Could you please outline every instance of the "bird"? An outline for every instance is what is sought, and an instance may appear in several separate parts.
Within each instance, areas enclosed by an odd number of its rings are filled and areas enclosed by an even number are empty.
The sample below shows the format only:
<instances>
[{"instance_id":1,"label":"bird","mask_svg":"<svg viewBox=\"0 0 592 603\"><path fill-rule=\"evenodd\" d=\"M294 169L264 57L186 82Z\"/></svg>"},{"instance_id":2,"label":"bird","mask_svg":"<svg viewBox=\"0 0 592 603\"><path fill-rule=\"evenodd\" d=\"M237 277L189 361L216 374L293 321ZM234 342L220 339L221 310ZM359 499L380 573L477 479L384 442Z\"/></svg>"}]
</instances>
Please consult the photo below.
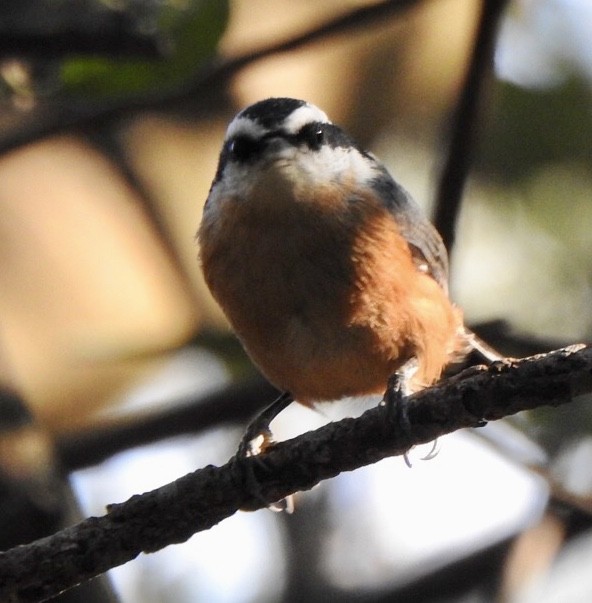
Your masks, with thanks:
<instances>
[{"instance_id":1,"label":"bird","mask_svg":"<svg viewBox=\"0 0 592 603\"><path fill-rule=\"evenodd\" d=\"M491 362L500 356L465 327L461 309L450 300L448 288L448 255L440 235L407 190L397 182L376 156L365 150L313 104L294 98L267 98L242 109L229 124L198 231L199 257L205 281L252 361L282 394L248 433L250 438L259 432L270 437L269 422L292 401L310 407L355 396L384 393L390 378L395 374L406 395L437 382L445 368L476 349Z\"/></svg>"}]
</instances>

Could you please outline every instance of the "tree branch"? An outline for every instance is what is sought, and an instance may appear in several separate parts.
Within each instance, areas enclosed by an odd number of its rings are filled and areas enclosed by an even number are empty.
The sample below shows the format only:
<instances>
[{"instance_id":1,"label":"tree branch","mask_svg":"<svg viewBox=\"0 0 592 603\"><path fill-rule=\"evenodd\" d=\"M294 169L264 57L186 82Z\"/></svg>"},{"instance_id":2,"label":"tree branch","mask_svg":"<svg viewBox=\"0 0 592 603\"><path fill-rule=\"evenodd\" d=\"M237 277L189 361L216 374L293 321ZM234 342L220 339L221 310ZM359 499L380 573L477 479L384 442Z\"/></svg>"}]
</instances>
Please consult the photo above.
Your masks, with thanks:
<instances>
[{"instance_id":1,"label":"tree branch","mask_svg":"<svg viewBox=\"0 0 592 603\"><path fill-rule=\"evenodd\" d=\"M568 402L577 396L592 392L592 347L579 345L526 359L500 362L488 367L476 367L412 396L408 408L409 424L405 427L388 419L384 407L373 408L358 419L344 419L275 446L259 457L246 459L243 463L250 466L260 486L260 496L254 497L243 485L243 472L233 458L223 467L208 466L151 492L133 497L124 503L111 505L106 515L87 519L50 537L0 553L0 600L21 603L43 601L63 590L134 558L141 552L154 552L170 544L184 542L195 533L209 528L241 509L256 510L297 491L310 489L320 481L394 455L404 454L412 445L424 443L461 428L480 425L483 420L491 420L544 405L556 406Z\"/></svg>"}]
</instances>

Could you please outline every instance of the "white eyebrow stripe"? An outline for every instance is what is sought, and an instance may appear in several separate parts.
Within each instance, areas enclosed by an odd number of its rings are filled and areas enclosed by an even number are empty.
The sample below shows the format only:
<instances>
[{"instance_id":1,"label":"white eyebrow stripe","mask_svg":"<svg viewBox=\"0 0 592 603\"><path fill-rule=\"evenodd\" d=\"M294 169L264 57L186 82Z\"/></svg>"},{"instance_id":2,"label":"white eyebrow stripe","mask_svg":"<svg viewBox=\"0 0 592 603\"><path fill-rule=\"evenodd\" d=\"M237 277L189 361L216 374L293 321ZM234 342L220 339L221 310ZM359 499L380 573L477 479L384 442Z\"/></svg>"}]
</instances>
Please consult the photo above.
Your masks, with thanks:
<instances>
[{"instance_id":1,"label":"white eyebrow stripe","mask_svg":"<svg viewBox=\"0 0 592 603\"><path fill-rule=\"evenodd\" d=\"M249 118L241 117L236 117L229 125L226 134L225 139L228 140L238 135L246 135L256 139L260 138L267 132L266 128Z\"/></svg>"},{"instance_id":2,"label":"white eyebrow stripe","mask_svg":"<svg viewBox=\"0 0 592 603\"><path fill-rule=\"evenodd\" d=\"M326 114L315 106L306 104L293 111L280 125L282 130L288 134L296 134L305 124L316 122L327 123L331 123ZM244 135L258 140L270 131L252 118L238 116L230 123L226 132L225 140L228 140L239 135Z\"/></svg>"},{"instance_id":3,"label":"white eyebrow stripe","mask_svg":"<svg viewBox=\"0 0 592 603\"><path fill-rule=\"evenodd\" d=\"M288 134L296 134L305 124L316 122L331 123L327 115L323 111L312 105L306 104L293 111L284 121L283 128Z\"/></svg>"}]
</instances>

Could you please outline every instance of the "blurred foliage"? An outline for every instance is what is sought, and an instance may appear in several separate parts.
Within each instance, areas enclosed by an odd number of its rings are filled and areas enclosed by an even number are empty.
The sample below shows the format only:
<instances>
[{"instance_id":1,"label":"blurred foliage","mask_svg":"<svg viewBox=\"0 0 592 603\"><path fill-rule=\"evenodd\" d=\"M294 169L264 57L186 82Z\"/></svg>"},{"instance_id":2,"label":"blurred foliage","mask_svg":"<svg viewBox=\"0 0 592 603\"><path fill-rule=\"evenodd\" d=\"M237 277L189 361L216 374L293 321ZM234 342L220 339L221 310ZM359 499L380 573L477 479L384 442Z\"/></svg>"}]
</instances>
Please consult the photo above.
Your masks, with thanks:
<instances>
[{"instance_id":1,"label":"blurred foliage","mask_svg":"<svg viewBox=\"0 0 592 603\"><path fill-rule=\"evenodd\" d=\"M160 4L159 14L155 14L153 26L158 33L158 37L167 57L155 60L145 59L115 59L97 56L79 56L65 59L61 65L60 78L65 92L93 96L121 96L164 87L172 87L181 83L193 74L214 52L228 21L228 2L224 0L190 0L183 2L169 0Z\"/></svg>"},{"instance_id":2,"label":"blurred foliage","mask_svg":"<svg viewBox=\"0 0 592 603\"><path fill-rule=\"evenodd\" d=\"M538 168L552 162L580 160L590 163L592 159L592 92L588 83L574 76L564 81L562 85L541 89L520 87L514 84L498 80L490 101L491 111L485 122L477 168L489 177L511 184L521 180Z\"/></svg>"}]
</instances>

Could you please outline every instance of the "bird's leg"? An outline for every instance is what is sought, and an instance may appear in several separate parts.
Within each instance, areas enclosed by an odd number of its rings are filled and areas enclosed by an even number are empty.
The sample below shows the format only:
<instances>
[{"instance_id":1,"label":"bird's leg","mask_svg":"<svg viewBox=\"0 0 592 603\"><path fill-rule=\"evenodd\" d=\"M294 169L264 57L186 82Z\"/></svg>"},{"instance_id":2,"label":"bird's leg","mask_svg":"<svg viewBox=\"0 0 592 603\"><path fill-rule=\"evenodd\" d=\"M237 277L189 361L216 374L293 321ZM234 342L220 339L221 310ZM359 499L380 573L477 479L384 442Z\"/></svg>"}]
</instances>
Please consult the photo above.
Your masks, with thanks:
<instances>
[{"instance_id":1,"label":"bird's leg","mask_svg":"<svg viewBox=\"0 0 592 603\"><path fill-rule=\"evenodd\" d=\"M408 375L406 371L397 371L390 376L387 383L387 388L383 398L383 402L385 406L387 419L387 424L399 426L405 435L410 436L411 432L411 426L408 414L408 409L409 401L405 385ZM407 450L403 455L405 463L408 467L412 467Z\"/></svg>"},{"instance_id":2,"label":"bird's leg","mask_svg":"<svg viewBox=\"0 0 592 603\"><path fill-rule=\"evenodd\" d=\"M384 395L383 400L386 410L388 422L396 423L402 426L403 430L408 433L410 430L410 425L406 405L406 397L404 391L404 381L405 377L401 372L397 371L390 376L387 383L387 388Z\"/></svg>"},{"instance_id":3,"label":"bird's leg","mask_svg":"<svg viewBox=\"0 0 592 603\"><path fill-rule=\"evenodd\" d=\"M237 456L244 458L258 455L268 447L273 444L273 436L270 427L271 422L294 401L289 392L284 392L277 398L251 421L244 433L238 448Z\"/></svg>"},{"instance_id":4,"label":"bird's leg","mask_svg":"<svg viewBox=\"0 0 592 603\"><path fill-rule=\"evenodd\" d=\"M273 437L270 427L270 423L293 402L293 396L288 392L284 392L256 416L249 424L241 440L235 457L237 466L244 481L246 489L253 497L262 501L273 511L284 511L291 513L293 509L293 501L291 496L269 505L262 497L259 483L255 475L252 462L244 462L250 457L255 457L259 466L266 469L265 463L256 457L273 444Z\"/></svg>"},{"instance_id":5,"label":"bird's leg","mask_svg":"<svg viewBox=\"0 0 592 603\"><path fill-rule=\"evenodd\" d=\"M407 436L411 437L411 425L408 413L409 404L408 391L405 385L409 376L409 371L402 370L396 372L389 378L386 391L383 400L386 410L388 424L395 424L400 427L403 433ZM433 443L431 450L420 460L431 460L439 454L438 438ZM409 452L413 446L403 455L406 466L412 467L409 457Z\"/></svg>"}]
</instances>

